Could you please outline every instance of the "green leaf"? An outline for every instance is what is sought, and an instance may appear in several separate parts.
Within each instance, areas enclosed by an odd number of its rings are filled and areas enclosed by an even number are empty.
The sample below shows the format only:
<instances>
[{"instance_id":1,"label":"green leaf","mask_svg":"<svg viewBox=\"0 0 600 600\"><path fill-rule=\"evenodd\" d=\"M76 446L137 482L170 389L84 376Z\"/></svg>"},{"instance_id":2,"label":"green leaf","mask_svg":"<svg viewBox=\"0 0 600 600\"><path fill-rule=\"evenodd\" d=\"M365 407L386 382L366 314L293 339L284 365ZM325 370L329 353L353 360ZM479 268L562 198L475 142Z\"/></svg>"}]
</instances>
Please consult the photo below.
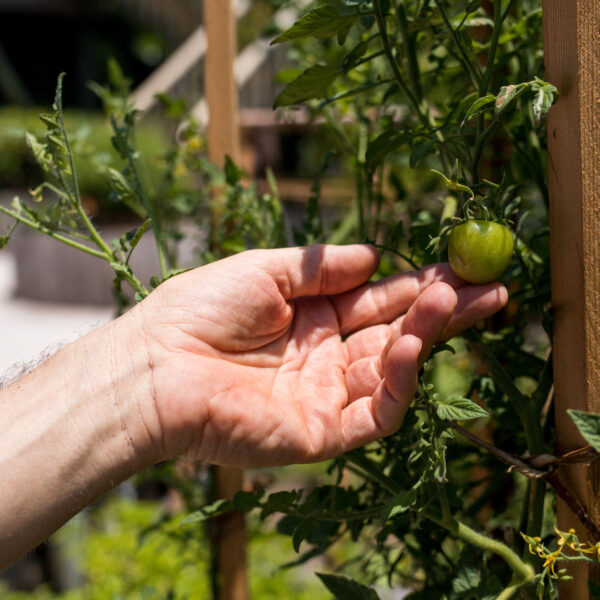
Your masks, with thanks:
<instances>
[{"instance_id":1,"label":"green leaf","mask_svg":"<svg viewBox=\"0 0 600 600\"><path fill-rule=\"evenodd\" d=\"M568 413L577 427L583 438L598 452L600 452L600 414L590 413L569 409Z\"/></svg>"},{"instance_id":2,"label":"green leaf","mask_svg":"<svg viewBox=\"0 0 600 600\"><path fill-rule=\"evenodd\" d=\"M353 68L358 61L365 55L368 48L368 41L364 40L356 45L349 54L345 56L342 62L342 69L344 73L346 73Z\"/></svg>"},{"instance_id":3,"label":"green leaf","mask_svg":"<svg viewBox=\"0 0 600 600\"><path fill-rule=\"evenodd\" d=\"M293 532L292 541L295 552L299 554L301 543L317 530L318 526L318 522L314 519L302 519L298 525Z\"/></svg>"},{"instance_id":4,"label":"green leaf","mask_svg":"<svg viewBox=\"0 0 600 600\"><path fill-rule=\"evenodd\" d=\"M510 85L506 86L503 86L495 100L495 115L498 116L505 112L508 107L527 89L526 86L520 85Z\"/></svg>"},{"instance_id":5,"label":"green leaf","mask_svg":"<svg viewBox=\"0 0 600 600\"><path fill-rule=\"evenodd\" d=\"M417 146L413 151L411 155L409 160L409 164L411 168L415 168L417 165L420 159L426 156L434 145L433 141L424 143Z\"/></svg>"},{"instance_id":6,"label":"green leaf","mask_svg":"<svg viewBox=\"0 0 600 600\"><path fill-rule=\"evenodd\" d=\"M549 85L542 87L537 93L533 101L533 113L535 128L540 129L543 125L547 115L555 100L557 92L556 87Z\"/></svg>"},{"instance_id":7,"label":"green leaf","mask_svg":"<svg viewBox=\"0 0 600 600\"><path fill-rule=\"evenodd\" d=\"M476 99L469 107L465 115L463 120L463 124L477 116L491 109L491 105L496 99L495 95L489 94L487 95Z\"/></svg>"},{"instance_id":8,"label":"green leaf","mask_svg":"<svg viewBox=\"0 0 600 600\"><path fill-rule=\"evenodd\" d=\"M320 573L316 573L327 588L334 596L338 600L379 600L379 597L374 589L365 586L353 580L346 577L336 575Z\"/></svg>"},{"instance_id":9,"label":"green leaf","mask_svg":"<svg viewBox=\"0 0 600 600\"><path fill-rule=\"evenodd\" d=\"M225 176L227 184L231 186L235 186L242 178L244 176L244 172L232 159L228 154L225 160Z\"/></svg>"},{"instance_id":10,"label":"green leaf","mask_svg":"<svg viewBox=\"0 0 600 600\"><path fill-rule=\"evenodd\" d=\"M227 500L220 499L210 505L208 505L197 511L191 513L181 522L181 526L204 521L224 513L231 511L233 508L233 504Z\"/></svg>"},{"instance_id":11,"label":"green leaf","mask_svg":"<svg viewBox=\"0 0 600 600\"><path fill-rule=\"evenodd\" d=\"M335 36L341 36L343 42L348 32L360 14L357 10L353 9L344 10L334 6L323 6L314 9L296 21L292 27L280 35L271 42L271 45L311 37L321 39L326 39Z\"/></svg>"},{"instance_id":12,"label":"green leaf","mask_svg":"<svg viewBox=\"0 0 600 600\"><path fill-rule=\"evenodd\" d=\"M439 418L443 420L456 421L463 421L488 416L488 413L482 408L470 400L459 396L451 396L443 401L438 401L436 411Z\"/></svg>"},{"instance_id":13,"label":"green leaf","mask_svg":"<svg viewBox=\"0 0 600 600\"><path fill-rule=\"evenodd\" d=\"M113 188L121 200L125 202L134 200L136 199L136 195L129 182L121 172L113 168L108 168L107 171Z\"/></svg>"},{"instance_id":14,"label":"green leaf","mask_svg":"<svg viewBox=\"0 0 600 600\"><path fill-rule=\"evenodd\" d=\"M410 135L406 131L390 130L378 136L376 139L369 143L366 154L366 160L368 169L372 171L391 153L395 151L410 139Z\"/></svg>"},{"instance_id":15,"label":"green leaf","mask_svg":"<svg viewBox=\"0 0 600 600\"><path fill-rule=\"evenodd\" d=\"M134 230L127 232L123 237L128 249L130 257L131 254L141 240L143 236L150 227L152 223L151 219L147 219L141 226Z\"/></svg>"},{"instance_id":16,"label":"green leaf","mask_svg":"<svg viewBox=\"0 0 600 600\"><path fill-rule=\"evenodd\" d=\"M236 493L233 498L233 505L239 512L247 513L260 506L261 504L260 500L264 492L262 491L255 493L241 491Z\"/></svg>"},{"instance_id":17,"label":"green leaf","mask_svg":"<svg viewBox=\"0 0 600 600\"><path fill-rule=\"evenodd\" d=\"M417 495L413 489L407 491L403 491L394 496L391 501L387 503L382 512L381 517L383 521L387 521L396 515L401 514L409 510L416 503Z\"/></svg>"},{"instance_id":18,"label":"green leaf","mask_svg":"<svg viewBox=\"0 0 600 600\"><path fill-rule=\"evenodd\" d=\"M452 588L455 593L459 594L467 592L479 586L480 578L480 574L478 569L472 566L467 566L459 569L456 577L452 582Z\"/></svg>"},{"instance_id":19,"label":"green leaf","mask_svg":"<svg viewBox=\"0 0 600 600\"><path fill-rule=\"evenodd\" d=\"M314 65L306 70L298 77L286 86L274 103L274 108L296 104L312 99L317 99L326 98L330 87L342 71L338 68L325 65Z\"/></svg>"},{"instance_id":20,"label":"green leaf","mask_svg":"<svg viewBox=\"0 0 600 600\"><path fill-rule=\"evenodd\" d=\"M277 512L285 512L293 507L298 502L304 492L301 490L299 491L284 491L271 494L268 498L263 510L263 516Z\"/></svg>"}]
</instances>

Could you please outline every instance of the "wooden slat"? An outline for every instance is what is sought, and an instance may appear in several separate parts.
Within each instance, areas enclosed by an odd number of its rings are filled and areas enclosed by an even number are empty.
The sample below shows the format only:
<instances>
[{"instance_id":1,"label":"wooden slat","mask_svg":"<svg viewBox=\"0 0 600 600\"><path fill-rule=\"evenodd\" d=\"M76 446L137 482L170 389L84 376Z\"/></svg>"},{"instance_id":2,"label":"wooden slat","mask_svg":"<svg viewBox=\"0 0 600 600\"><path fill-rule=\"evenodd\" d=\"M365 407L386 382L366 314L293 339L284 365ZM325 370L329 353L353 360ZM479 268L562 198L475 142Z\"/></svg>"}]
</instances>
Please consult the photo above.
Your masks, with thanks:
<instances>
[{"instance_id":1,"label":"wooden slat","mask_svg":"<svg viewBox=\"0 0 600 600\"><path fill-rule=\"evenodd\" d=\"M559 88L560 99L550 113L548 122L552 281L555 357L555 405L559 453L572 450L584 444L566 412L568 408L600 413L600 95L600 3L596 0L544 0L543 5L547 79ZM600 514L598 496L599 480L597 471L576 467L560 473L588 505L597 521ZM575 578L572 583L561 585L560 599L587 600L587 568L570 569ZM588 535L566 506L560 501L558 507L559 526L563 529L574 527L587 542Z\"/></svg>"},{"instance_id":2,"label":"wooden slat","mask_svg":"<svg viewBox=\"0 0 600 600\"><path fill-rule=\"evenodd\" d=\"M232 0L204 0L204 18L208 45L205 63L205 81L209 118L207 135L209 159L220 166L224 165L226 154L238 163L241 155L238 94L233 67L237 51L236 28L236 17ZM215 552L218 574L217 583L219 600L248 600L248 589L246 559L246 542L244 517L241 513L233 512L220 517L216 523ZM219 467L216 471L216 490L219 497L231 499L235 492L243 489L244 477L242 470Z\"/></svg>"}]
</instances>

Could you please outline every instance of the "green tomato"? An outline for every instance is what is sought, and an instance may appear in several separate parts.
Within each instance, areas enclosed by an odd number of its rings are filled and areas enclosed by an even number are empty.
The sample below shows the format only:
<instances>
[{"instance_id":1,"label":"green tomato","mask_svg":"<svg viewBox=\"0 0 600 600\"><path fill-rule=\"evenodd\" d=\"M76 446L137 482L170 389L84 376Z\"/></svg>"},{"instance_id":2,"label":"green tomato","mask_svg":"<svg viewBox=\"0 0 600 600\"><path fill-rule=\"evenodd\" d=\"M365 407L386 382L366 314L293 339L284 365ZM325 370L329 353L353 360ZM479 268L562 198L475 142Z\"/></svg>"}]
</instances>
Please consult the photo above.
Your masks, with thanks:
<instances>
[{"instance_id":1,"label":"green tomato","mask_svg":"<svg viewBox=\"0 0 600 600\"><path fill-rule=\"evenodd\" d=\"M465 223L454 228L450 235L448 252L450 265L455 274L466 281L476 284L482 284L494 281L502 275L510 263L514 248L514 240L511 231L505 226L496 222L484 220L470 220Z\"/></svg>"}]
</instances>

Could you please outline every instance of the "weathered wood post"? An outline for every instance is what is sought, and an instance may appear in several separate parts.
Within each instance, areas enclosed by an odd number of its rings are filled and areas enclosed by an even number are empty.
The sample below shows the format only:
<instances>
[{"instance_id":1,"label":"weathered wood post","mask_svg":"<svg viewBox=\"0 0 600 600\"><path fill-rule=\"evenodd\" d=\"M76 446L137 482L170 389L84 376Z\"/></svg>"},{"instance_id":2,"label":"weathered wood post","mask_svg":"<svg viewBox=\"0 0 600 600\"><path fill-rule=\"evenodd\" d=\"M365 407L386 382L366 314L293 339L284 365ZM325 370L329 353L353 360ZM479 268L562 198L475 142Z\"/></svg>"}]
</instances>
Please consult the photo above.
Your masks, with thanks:
<instances>
[{"instance_id":1,"label":"weathered wood post","mask_svg":"<svg viewBox=\"0 0 600 600\"><path fill-rule=\"evenodd\" d=\"M241 152L238 97L238 92L234 76L234 62L237 54L236 19L232 0L204 0L204 17L207 40L207 50L205 62L205 93L209 112L208 137L209 160L223 167L226 154L239 163ZM246 542L244 516L240 513L235 512L224 515L217 520L214 549L216 562L218 595L219 600L248 600L248 587L246 569ZM216 492L219 497L229 499L243 487L243 470L220 467L216 469ZM216 206L217 218L219 210Z\"/></svg>"},{"instance_id":2,"label":"weathered wood post","mask_svg":"<svg viewBox=\"0 0 600 600\"><path fill-rule=\"evenodd\" d=\"M550 113L548 123L552 290L554 318L555 405L559 455L585 445L565 411L569 408L600 413L600 2L596 0L543 0L543 11L546 61L546 78L559 89L560 98ZM588 506L592 516L598 522L600 515L600 470L597 463L590 468L573 466L560 474ZM583 566L571 570L575 580L560 586L560 600L588 600L588 577L597 580L597 574ZM558 526L564 530L574 526L583 542L588 540L588 534L565 504L558 501Z\"/></svg>"}]
</instances>

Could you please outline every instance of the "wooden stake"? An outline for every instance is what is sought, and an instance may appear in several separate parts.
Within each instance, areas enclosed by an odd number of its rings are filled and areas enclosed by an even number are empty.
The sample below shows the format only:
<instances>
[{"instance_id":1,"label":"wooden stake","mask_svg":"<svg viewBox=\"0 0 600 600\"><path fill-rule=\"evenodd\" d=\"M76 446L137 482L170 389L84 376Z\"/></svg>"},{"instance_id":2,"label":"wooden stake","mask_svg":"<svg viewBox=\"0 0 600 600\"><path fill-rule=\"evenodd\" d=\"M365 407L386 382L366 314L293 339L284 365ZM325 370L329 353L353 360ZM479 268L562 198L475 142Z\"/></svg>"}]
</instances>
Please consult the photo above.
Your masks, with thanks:
<instances>
[{"instance_id":1,"label":"wooden stake","mask_svg":"<svg viewBox=\"0 0 600 600\"><path fill-rule=\"evenodd\" d=\"M231 0L204 0L204 19L208 46L205 61L205 93L209 110L208 139L209 160L220 166L224 165L226 154L239 163L241 152L238 96L233 67L237 52L236 19ZM220 517L216 522L215 541L213 548L217 572L216 582L218 600L248 600L248 586L246 570L246 542L244 516L235 512ZM219 497L230 499L235 493L243 488L243 470L219 467L216 471L216 492ZM215 207L218 220L219 208Z\"/></svg>"},{"instance_id":2,"label":"wooden stake","mask_svg":"<svg viewBox=\"0 0 600 600\"><path fill-rule=\"evenodd\" d=\"M555 379L555 405L559 454L581 447L584 443L566 412L568 408L600 413L600 3L596 0L543 0L543 10L547 79L559 88L560 99L550 113L548 123L552 290L554 315ZM600 478L597 468L572 467L562 471L561 476L588 506L596 522L600 514ZM561 584L560 600L585 600L589 598L587 578L598 581L596 573L580 565L568 570L576 578L570 583ZM588 534L563 502L558 502L559 527L564 530L575 527L582 541L588 541Z\"/></svg>"},{"instance_id":3,"label":"wooden stake","mask_svg":"<svg viewBox=\"0 0 600 600\"><path fill-rule=\"evenodd\" d=\"M209 158L221 167L224 163L225 155L230 155L237 163L241 153L238 91L234 76L234 64L237 53L236 19L231 0L204 0L204 19L208 46L205 65L205 93L209 110L208 141Z\"/></svg>"}]
</instances>

